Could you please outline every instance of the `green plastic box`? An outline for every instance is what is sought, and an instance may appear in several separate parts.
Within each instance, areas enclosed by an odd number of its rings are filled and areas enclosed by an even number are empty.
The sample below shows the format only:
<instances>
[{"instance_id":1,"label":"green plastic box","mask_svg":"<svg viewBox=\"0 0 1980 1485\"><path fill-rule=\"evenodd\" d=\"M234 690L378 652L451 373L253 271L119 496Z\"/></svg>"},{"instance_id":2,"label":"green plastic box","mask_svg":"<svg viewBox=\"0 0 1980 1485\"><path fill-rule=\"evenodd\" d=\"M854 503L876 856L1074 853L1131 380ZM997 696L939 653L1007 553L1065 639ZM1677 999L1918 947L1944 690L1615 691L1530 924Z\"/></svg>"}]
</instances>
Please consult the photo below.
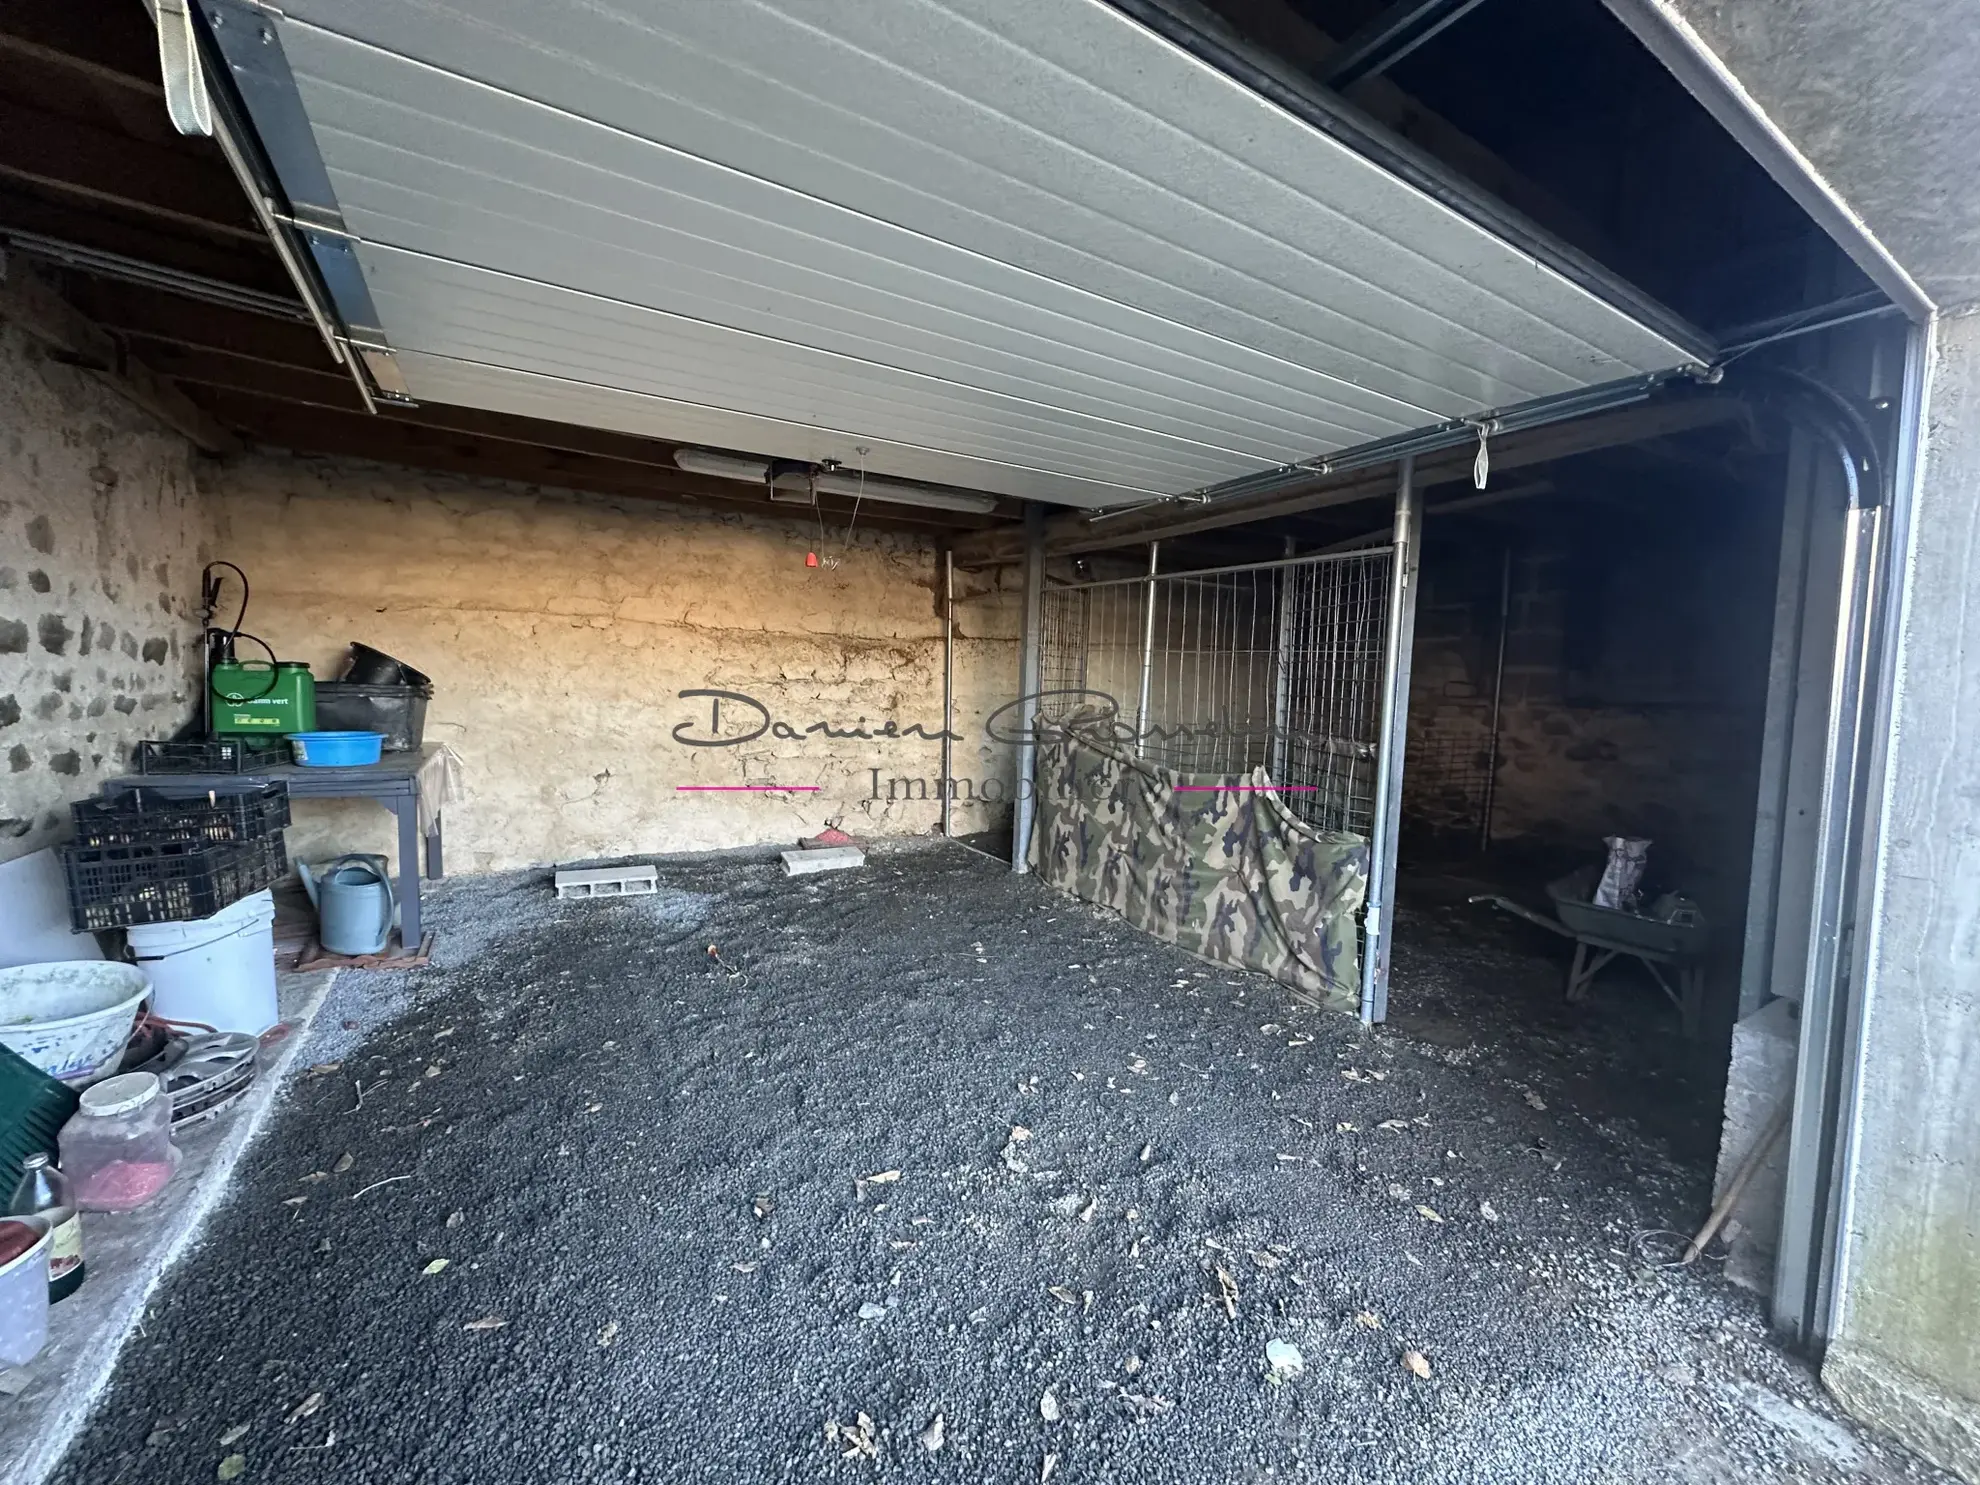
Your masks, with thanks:
<instances>
[{"instance_id":1,"label":"green plastic box","mask_svg":"<svg viewBox=\"0 0 1980 1485\"><path fill-rule=\"evenodd\" d=\"M213 667L210 681L211 733L282 735L316 729L315 681L307 665L297 662L223 662Z\"/></svg>"}]
</instances>

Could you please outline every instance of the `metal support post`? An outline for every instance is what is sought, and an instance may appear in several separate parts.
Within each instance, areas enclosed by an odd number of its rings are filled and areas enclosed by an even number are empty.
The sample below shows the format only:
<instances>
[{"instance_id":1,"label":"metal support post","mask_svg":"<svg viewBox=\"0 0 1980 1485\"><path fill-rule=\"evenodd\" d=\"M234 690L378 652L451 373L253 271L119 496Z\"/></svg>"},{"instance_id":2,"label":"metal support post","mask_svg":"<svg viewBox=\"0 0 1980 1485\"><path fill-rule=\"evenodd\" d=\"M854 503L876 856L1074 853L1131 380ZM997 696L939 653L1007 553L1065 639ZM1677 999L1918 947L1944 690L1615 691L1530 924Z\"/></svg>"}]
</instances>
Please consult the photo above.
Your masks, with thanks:
<instances>
[{"instance_id":1,"label":"metal support post","mask_svg":"<svg viewBox=\"0 0 1980 1485\"><path fill-rule=\"evenodd\" d=\"M1376 796L1370 844L1369 888L1364 916L1364 947L1361 1015L1365 1024L1385 1020L1393 932L1396 862L1421 530L1421 507L1415 487L1413 456L1399 460L1385 648Z\"/></svg>"},{"instance_id":2,"label":"metal support post","mask_svg":"<svg viewBox=\"0 0 1980 1485\"><path fill-rule=\"evenodd\" d=\"M1044 573L1044 508L1034 501L1025 506L1025 555L1020 673L1019 742L1016 753L1012 859L1012 872L1023 875L1029 871L1027 856L1035 812L1035 770L1039 697L1041 685L1043 587Z\"/></svg>"},{"instance_id":3,"label":"metal support post","mask_svg":"<svg viewBox=\"0 0 1980 1485\"><path fill-rule=\"evenodd\" d=\"M943 603L943 716L941 750L941 831L944 837L953 837L952 804L954 792L952 768L952 742L954 730L954 568L952 551L945 548L943 555L944 598Z\"/></svg>"},{"instance_id":4,"label":"metal support post","mask_svg":"<svg viewBox=\"0 0 1980 1485\"><path fill-rule=\"evenodd\" d=\"M1136 715L1134 752L1137 758L1142 756L1148 724L1151 689L1155 624L1156 582L1160 542L1150 542L1148 552L1148 575L1146 587L1143 644L1140 673L1139 696Z\"/></svg>"},{"instance_id":5,"label":"metal support post","mask_svg":"<svg viewBox=\"0 0 1980 1485\"><path fill-rule=\"evenodd\" d=\"M1269 763L1270 778L1282 784L1287 781L1292 678L1290 660L1292 654L1293 594L1296 572L1290 568L1281 568L1277 575L1277 617L1275 647L1274 710ZM1284 557L1290 559L1296 555L1296 540L1287 536L1284 540Z\"/></svg>"},{"instance_id":6,"label":"metal support post","mask_svg":"<svg viewBox=\"0 0 1980 1485\"><path fill-rule=\"evenodd\" d=\"M1490 713L1490 734L1481 809L1479 847L1481 854L1490 850L1499 754L1504 678L1509 629L1513 558L1512 546L1509 542L1504 549L1503 556L1496 657Z\"/></svg>"}]
</instances>

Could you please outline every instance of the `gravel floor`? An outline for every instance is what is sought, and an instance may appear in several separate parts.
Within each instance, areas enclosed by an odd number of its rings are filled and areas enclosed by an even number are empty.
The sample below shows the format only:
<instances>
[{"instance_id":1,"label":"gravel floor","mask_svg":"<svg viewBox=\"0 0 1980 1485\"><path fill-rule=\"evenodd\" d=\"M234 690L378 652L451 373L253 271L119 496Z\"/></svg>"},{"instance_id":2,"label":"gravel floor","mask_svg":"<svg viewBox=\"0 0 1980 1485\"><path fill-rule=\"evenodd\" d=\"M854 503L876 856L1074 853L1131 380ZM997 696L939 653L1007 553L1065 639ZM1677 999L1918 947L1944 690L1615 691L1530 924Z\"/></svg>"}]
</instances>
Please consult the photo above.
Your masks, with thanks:
<instances>
[{"instance_id":1,"label":"gravel floor","mask_svg":"<svg viewBox=\"0 0 1980 1485\"><path fill-rule=\"evenodd\" d=\"M1709 1180L1664 1014L1623 986L1568 1024L1552 1010L1559 967L1519 929L1428 899L1402 913L1394 1028L1301 1008L1269 981L1214 969L955 846L883 848L862 871L789 881L763 861L663 862L659 897L562 903L537 872L452 882L433 895L436 965L407 975L342 976L304 1054L311 1063L248 1156L204 1246L166 1281L62 1482L778 1480L1119 1481L1909 1481L1941 1478L1840 1421L1806 1371L1768 1343L1757 1304L1710 1270L1666 1271L1654 1231L1695 1225ZM1304 1370L1275 1378L1265 1357L1274 1339L1297 1346Z\"/></svg>"}]
</instances>

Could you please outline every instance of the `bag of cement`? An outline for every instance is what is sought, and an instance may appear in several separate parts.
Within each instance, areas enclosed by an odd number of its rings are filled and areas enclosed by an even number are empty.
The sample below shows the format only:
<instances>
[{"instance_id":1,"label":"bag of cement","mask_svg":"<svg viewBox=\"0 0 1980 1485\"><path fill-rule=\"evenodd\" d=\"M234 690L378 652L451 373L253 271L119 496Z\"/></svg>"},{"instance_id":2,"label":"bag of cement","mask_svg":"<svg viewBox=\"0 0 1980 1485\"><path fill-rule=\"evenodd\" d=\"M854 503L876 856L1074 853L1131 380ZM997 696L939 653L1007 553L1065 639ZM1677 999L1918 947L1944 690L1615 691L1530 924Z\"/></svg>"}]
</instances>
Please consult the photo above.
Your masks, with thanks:
<instances>
[{"instance_id":1,"label":"bag of cement","mask_svg":"<svg viewBox=\"0 0 1980 1485\"><path fill-rule=\"evenodd\" d=\"M1625 911L1635 911L1639 900L1641 879L1646 865L1650 841L1617 836L1604 839L1608 850L1608 859L1592 900L1595 905Z\"/></svg>"}]
</instances>

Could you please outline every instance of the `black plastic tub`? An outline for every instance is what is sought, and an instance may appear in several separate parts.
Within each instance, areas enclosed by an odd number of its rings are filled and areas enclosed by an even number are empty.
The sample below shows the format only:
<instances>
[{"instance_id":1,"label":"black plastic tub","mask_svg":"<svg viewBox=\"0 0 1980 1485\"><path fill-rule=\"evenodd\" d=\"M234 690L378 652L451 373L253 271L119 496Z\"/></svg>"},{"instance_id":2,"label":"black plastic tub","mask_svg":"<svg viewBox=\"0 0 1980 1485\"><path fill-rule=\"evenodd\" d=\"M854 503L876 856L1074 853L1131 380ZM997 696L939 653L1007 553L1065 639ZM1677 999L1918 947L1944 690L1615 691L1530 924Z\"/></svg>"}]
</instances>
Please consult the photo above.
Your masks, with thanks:
<instances>
[{"instance_id":1,"label":"black plastic tub","mask_svg":"<svg viewBox=\"0 0 1980 1485\"><path fill-rule=\"evenodd\" d=\"M360 642L350 642L350 653L341 682L368 686L424 686L430 689L430 677L395 658Z\"/></svg>"},{"instance_id":2,"label":"black plastic tub","mask_svg":"<svg viewBox=\"0 0 1980 1485\"><path fill-rule=\"evenodd\" d=\"M421 744L426 711L432 692L431 685L379 685L345 681L316 683L316 725L319 730L365 731L383 734L383 751L399 752L416 750Z\"/></svg>"}]
</instances>

